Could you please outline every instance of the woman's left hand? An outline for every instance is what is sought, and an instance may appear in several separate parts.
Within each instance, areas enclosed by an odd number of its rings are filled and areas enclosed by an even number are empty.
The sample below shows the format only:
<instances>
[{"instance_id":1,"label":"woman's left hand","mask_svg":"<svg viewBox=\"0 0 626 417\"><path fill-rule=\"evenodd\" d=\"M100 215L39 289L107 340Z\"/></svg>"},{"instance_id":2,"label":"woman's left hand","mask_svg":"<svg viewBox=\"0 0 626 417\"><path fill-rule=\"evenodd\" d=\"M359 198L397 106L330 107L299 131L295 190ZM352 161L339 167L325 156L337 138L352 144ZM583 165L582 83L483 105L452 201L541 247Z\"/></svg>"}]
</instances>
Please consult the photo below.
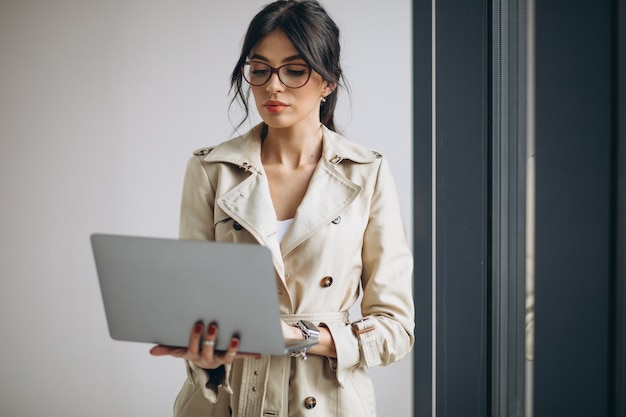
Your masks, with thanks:
<instances>
[{"instance_id":1,"label":"woman's left hand","mask_svg":"<svg viewBox=\"0 0 626 417\"><path fill-rule=\"evenodd\" d=\"M162 345L157 345L150 350L151 355L156 356L171 356L186 359L200 368L209 369L214 369L222 365L232 363L234 359L247 357L250 358L260 358L259 354L238 353L239 337L232 337L226 352L215 351L213 347L217 336L217 325L212 323L207 326L205 337L205 342L201 348L200 343L204 326L200 323L196 323L193 328L190 334L189 343L187 347L174 347Z\"/></svg>"}]
</instances>

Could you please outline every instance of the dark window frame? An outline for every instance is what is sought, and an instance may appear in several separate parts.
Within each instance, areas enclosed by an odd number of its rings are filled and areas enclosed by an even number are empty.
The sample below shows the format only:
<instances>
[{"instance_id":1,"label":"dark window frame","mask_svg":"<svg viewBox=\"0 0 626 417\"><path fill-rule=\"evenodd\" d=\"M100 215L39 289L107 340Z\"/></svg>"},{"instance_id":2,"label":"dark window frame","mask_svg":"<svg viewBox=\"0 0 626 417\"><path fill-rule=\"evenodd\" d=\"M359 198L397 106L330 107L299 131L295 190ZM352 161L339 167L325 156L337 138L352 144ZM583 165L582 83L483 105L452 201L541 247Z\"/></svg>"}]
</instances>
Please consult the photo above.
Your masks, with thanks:
<instances>
[{"instance_id":1,"label":"dark window frame","mask_svg":"<svg viewBox=\"0 0 626 417\"><path fill-rule=\"evenodd\" d=\"M600 415L626 417L626 261L622 255L626 249L626 122L619 117L625 110L626 0L568 2L553 0L536 4L537 45L537 189L538 253L536 273L537 327L534 382L535 416L553 416L555 411L572 416ZM442 416L492 416L492 346L490 292L492 288L489 209L491 196L488 151L490 147L489 53L490 1L418 0L413 3L414 57L414 190L416 337L414 356L414 415L421 417ZM578 176L591 156L601 173L588 179L585 188L594 197L588 202L562 178L563 172ZM602 80L597 89L563 89L563 77L578 76L586 71L594 82ZM585 257L599 277L595 281L577 277L581 268L573 268L572 256ZM581 225L593 231L590 240L562 232ZM582 132L595 132L593 146L587 149L576 143ZM572 357L582 369L594 369L593 374L571 378ZM563 135L573 139L566 154L559 157L559 141ZM608 225L596 228L593 220L601 212L609 212ZM578 299L593 292L588 312L575 305ZM437 47L431 54L433 5ZM593 214L589 216L575 205L582 199ZM461 303L467 306L468 314L448 309ZM600 105L605 118L597 118L579 110L595 113ZM565 60L570 63L566 73L555 71ZM467 145L469 140L482 151L478 156ZM433 109L432 79L437 85ZM609 30L597 30L598 21ZM568 127L573 119L576 129ZM555 45L551 52L545 45Z\"/></svg>"}]
</instances>

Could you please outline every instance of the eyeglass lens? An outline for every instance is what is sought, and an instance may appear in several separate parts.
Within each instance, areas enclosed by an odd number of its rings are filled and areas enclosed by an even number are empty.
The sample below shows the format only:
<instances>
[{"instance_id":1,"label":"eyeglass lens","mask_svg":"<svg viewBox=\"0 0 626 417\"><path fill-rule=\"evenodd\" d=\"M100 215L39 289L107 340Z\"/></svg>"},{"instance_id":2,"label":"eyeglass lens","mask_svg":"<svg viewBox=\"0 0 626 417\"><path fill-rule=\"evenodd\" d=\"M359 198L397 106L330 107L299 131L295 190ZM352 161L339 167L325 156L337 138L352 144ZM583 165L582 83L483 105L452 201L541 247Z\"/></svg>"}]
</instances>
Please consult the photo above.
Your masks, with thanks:
<instances>
[{"instance_id":1,"label":"eyeglass lens","mask_svg":"<svg viewBox=\"0 0 626 417\"><path fill-rule=\"evenodd\" d=\"M244 65L244 71L243 75L247 82L254 86L260 86L265 84L271 77L274 72L277 72L280 80L285 86L292 88L298 88L304 86L307 82L310 76L310 67L303 64L287 64L277 68L273 68L266 64L257 62L249 62Z\"/></svg>"}]
</instances>

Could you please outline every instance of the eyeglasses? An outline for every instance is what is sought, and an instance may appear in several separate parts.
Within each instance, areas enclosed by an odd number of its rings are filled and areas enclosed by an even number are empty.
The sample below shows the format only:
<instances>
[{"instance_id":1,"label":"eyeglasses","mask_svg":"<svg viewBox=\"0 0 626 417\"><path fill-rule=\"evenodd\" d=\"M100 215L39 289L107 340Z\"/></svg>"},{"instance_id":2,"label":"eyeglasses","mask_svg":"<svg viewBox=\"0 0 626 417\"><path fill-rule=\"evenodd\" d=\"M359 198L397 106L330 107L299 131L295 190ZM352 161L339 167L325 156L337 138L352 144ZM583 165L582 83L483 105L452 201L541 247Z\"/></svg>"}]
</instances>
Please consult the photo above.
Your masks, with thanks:
<instances>
[{"instance_id":1,"label":"eyeglasses","mask_svg":"<svg viewBox=\"0 0 626 417\"><path fill-rule=\"evenodd\" d=\"M304 86L310 78L312 70L307 64L287 64L274 68L264 63L254 61L250 62L246 62L243 67L243 77L251 86L261 86L267 83L275 72L281 83L290 88L299 88Z\"/></svg>"}]
</instances>

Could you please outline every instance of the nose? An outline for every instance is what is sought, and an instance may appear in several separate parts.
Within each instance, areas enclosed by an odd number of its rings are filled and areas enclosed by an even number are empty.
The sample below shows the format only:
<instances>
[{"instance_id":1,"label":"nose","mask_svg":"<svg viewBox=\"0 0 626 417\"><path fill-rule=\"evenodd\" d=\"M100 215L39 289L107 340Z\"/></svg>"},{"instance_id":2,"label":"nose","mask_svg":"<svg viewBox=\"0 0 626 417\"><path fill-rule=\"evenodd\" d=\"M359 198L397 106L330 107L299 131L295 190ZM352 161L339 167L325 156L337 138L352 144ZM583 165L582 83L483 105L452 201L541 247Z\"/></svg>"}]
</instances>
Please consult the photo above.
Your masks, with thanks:
<instances>
[{"instance_id":1,"label":"nose","mask_svg":"<svg viewBox=\"0 0 626 417\"><path fill-rule=\"evenodd\" d=\"M270 78L267 82L266 86L266 90L270 93L281 91L283 91L284 87L284 86L278 76L278 72L275 72L271 74Z\"/></svg>"}]
</instances>

